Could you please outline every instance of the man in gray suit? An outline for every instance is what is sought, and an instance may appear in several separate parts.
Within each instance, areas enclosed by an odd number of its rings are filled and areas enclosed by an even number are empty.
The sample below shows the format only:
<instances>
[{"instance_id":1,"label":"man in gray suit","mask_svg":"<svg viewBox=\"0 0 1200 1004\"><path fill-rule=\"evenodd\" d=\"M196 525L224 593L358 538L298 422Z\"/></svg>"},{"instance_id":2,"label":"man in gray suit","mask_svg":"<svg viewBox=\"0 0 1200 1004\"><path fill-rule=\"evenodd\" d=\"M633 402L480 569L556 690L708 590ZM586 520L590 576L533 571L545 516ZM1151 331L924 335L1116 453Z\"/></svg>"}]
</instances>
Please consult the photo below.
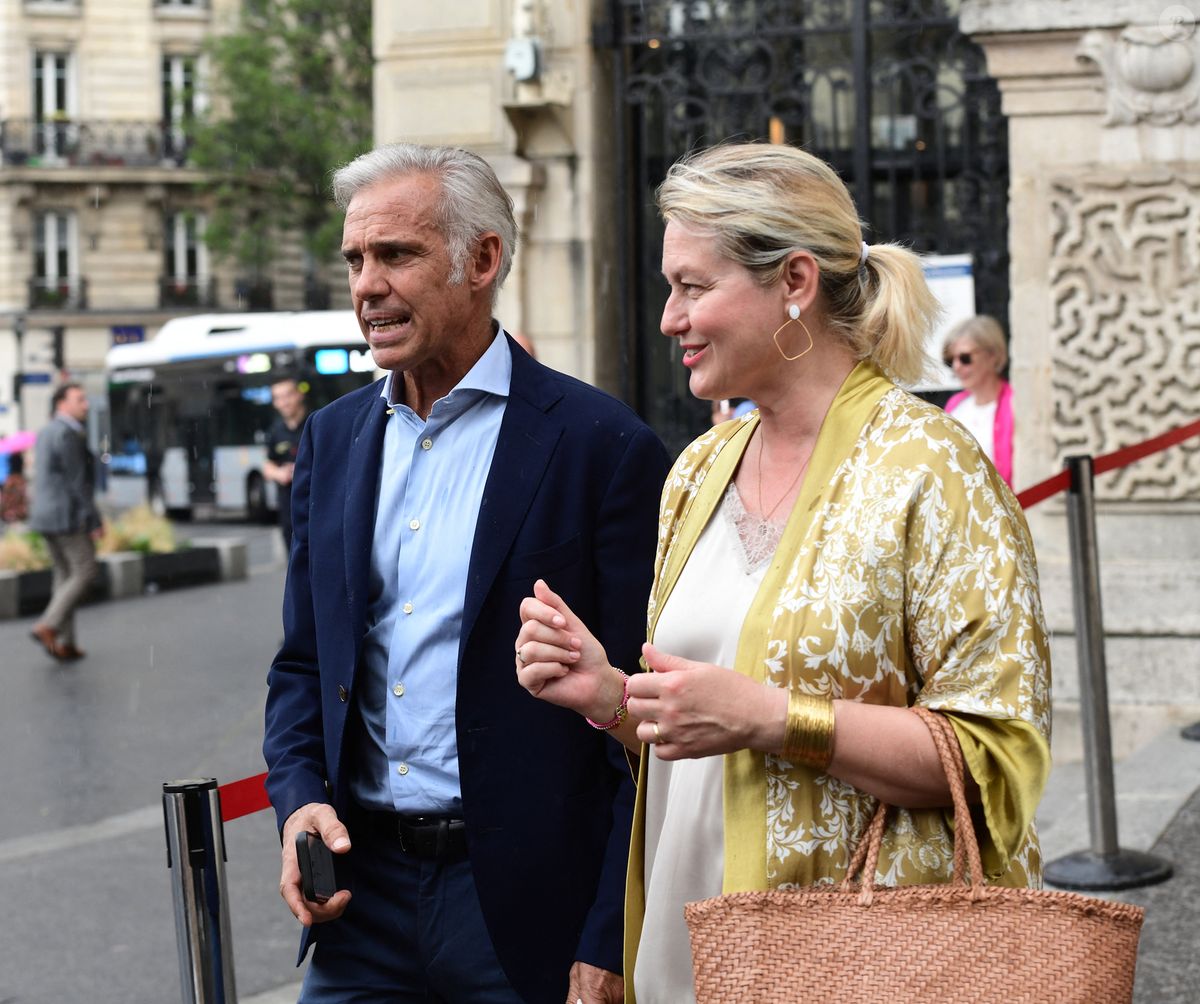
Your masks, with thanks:
<instances>
[{"instance_id":1,"label":"man in gray suit","mask_svg":"<svg viewBox=\"0 0 1200 1004\"><path fill-rule=\"evenodd\" d=\"M53 592L49 604L30 632L52 657L60 661L82 658L84 654L76 645L73 611L83 598L96 573L95 538L99 536L101 523L94 501L94 459L86 444L86 420L90 404L82 387L76 383L67 383L57 389L52 399L53 418L38 434L35 451L35 473L33 501L28 522L30 528L43 535L53 561Z\"/></svg>"}]
</instances>

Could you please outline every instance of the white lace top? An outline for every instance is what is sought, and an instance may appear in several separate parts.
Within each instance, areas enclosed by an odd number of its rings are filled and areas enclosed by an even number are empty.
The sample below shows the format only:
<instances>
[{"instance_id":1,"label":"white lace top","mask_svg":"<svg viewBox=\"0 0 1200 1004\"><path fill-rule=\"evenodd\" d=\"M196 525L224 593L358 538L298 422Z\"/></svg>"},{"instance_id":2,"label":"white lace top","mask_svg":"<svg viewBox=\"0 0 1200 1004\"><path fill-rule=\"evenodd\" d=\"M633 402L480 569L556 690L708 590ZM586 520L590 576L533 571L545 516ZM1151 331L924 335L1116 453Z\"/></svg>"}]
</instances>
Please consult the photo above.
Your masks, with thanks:
<instances>
[{"instance_id":1,"label":"white lace top","mask_svg":"<svg viewBox=\"0 0 1200 1004\"><path fill-rule=\"evenodd\" d=\"M785 529L789 511L783 511L778 520L764 520L745 509L735 484L731 482L726 491L720 510L720 516L732 527L742 546L736 550L742 570L745 574L749 574L764 565L774 556Z\"/></svg>"},{"instance_id":2,"label":"white lace top","mask_svg":"<svg viewBox=\"0 0 1200 1004\"><path fill-rule=\"evenodd\" d=\"M633 977L638 1004L687 1004L694 1001L690 945L682 910L685 903L722 893L724 844L723 810L723 756L667 763L652 756L647 766L645 883L647 908ZM783 524L769 524L746 512L734 485L730 485L720 508L703 531L660 616L654 639L658 649L695 660L732 668L742 624L782 533Z\"/></svg>"}]
</instances>

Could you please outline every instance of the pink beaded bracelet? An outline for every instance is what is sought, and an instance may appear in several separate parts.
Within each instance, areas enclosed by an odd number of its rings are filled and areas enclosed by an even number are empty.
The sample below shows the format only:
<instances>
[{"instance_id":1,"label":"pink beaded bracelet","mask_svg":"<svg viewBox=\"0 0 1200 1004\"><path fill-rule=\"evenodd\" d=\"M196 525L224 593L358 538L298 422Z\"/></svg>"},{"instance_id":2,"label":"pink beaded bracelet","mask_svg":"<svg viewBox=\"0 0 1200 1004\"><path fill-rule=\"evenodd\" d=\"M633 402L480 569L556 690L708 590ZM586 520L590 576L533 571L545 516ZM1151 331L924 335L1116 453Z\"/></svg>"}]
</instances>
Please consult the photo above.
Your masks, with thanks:
<instances>
[{"instance_id":1,"label":"pink beaded bracelet","mask_svg":"<svg viewBox=\"0 0 1200 1004\"><path fill-rule=\"evenodd\" d=\"M585 717L586 722L595 729L607 731L617 727L628 715L628 675L618 668L614 667L623 679L623 692L621 700L614 713L614 717L609 721L602 724Z\"/></svg>"}]
</instances>

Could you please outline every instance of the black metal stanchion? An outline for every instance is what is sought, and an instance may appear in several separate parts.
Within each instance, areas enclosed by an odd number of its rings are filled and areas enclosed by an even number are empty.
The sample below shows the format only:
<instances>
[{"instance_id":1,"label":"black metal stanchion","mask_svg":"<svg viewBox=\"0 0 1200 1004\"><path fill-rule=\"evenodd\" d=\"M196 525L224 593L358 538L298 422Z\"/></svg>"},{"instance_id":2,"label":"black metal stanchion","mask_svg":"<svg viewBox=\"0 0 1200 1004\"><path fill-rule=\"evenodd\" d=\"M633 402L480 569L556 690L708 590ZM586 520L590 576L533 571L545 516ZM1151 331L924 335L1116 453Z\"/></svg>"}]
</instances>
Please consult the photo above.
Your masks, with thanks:
<instances>
[{"instance_id":1,"label":"black metal stanchion","mask_svg":"<svg viewBox=\"0 0 1200 1004\"><path fill-rule=\"evenodd\" d=\"M236 1004L232 942L224 864L225 849L217 781L211 778L163 783L163 802L168 850L168 866L172 873L172 881L183 1004Z\"/></svg>"},{"instance_id":2,"label":"black metal stanchion","mask_svg":"<svg viewBox=\"0 0 1200 1004\"><path fill-rule=\"evenodd\" d=\"M1114 890L1155 884L1172 877L1172 864L1151 854L1119 848L1118 841L1098 555L1093 490L1093 465L1091 456L1074 456L1066 459L1071 480L1067 503L1077 650L1080 680L1080 701L1088 799L1091 848L1061 857L1045 865L1045 881L1065 889Z\"/></svg>"}]
</instances>

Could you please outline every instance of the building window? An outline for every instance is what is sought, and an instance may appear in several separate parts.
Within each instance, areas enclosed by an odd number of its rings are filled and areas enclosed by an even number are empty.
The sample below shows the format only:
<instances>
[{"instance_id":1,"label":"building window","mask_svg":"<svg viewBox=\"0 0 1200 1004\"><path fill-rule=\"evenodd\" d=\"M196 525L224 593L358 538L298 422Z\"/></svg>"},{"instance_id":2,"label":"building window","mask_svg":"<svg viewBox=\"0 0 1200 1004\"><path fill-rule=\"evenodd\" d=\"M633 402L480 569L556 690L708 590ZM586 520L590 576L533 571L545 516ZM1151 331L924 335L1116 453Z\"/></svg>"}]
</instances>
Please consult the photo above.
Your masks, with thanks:
<instances>
[{"instance_id":1,"label":"building window","mask_svg":"<svg viewBox=\"0 0 1200 1004\"><path fill-rule=\"evenodd\" d=\"M69 113L69 55L65 53L37 52L34 58L34 117L39 121L51 119L57 116L66 117Z\"/></svg>"},{"instance_id":2,"label":"building window","mask_svg":"<svg viewBox=\"0 0 1200 1004\"><path fill-rule=\"evenodd\" d=\"M197 59L192 56L169 55L162 58L161 67L164 156L180 164L186 160L190 142L190 130L199 105L198 92Z\"/></svg>"},{"instance_id":3,"label":"building window","mask_svg":"<svg viewBox=\"0 0 1200 1004\"><path fill-rule=\"evenodd\" d=\"M80 0L25 0L25 13L33 15L66 15L78 14L80 10Z\"/></svg>"},{"instance_id":4,"label":"building window","mask_svg":"<svg viewBox=\"0 0 1200 1004\"><path fill-rule=\"evenodd\" d=\"M36 135L35 152L38 156L54 159L65 158L73 147L77 138L77 127L71 121L73 110L72 77L71 57L66 52L35 52L33 68L33 115Z\"/></svg>"},{"instance_id":5,"label":"building window","mask_svg":"<svg viewBox=\"0 0 1200 1004\"><path fill-rule=\"evenodd\" d=\"M46 211L35 214L34 253L34 273L31 285L31 307L54 307L75 305L81 289L79 278L77 247L77 221L74 213L63 211Z\"/></svg>"},{"instance_id":6,"label":"building window","mask_svg":"<svg viewBox=\"0 0 1200 1004\"><path fill-rule=\"evenodd\" d=\"M154 0L153 6L156 13L166 15L180 14L185 15L207 14L210 5L209 0Z\"/></svg>"},{"instance_id":7,"label":"building window","mask_svg":"<svg viewBox=\"0 0 1200 1004\"><path fill-rule=\"evenodd\" d=\"M203 242L205 219L203 214L191 212L168 213L165 220L164 259L164 275L160 300L163 306L212 306L207 249Z\"/></svg>"}]
</instances>

